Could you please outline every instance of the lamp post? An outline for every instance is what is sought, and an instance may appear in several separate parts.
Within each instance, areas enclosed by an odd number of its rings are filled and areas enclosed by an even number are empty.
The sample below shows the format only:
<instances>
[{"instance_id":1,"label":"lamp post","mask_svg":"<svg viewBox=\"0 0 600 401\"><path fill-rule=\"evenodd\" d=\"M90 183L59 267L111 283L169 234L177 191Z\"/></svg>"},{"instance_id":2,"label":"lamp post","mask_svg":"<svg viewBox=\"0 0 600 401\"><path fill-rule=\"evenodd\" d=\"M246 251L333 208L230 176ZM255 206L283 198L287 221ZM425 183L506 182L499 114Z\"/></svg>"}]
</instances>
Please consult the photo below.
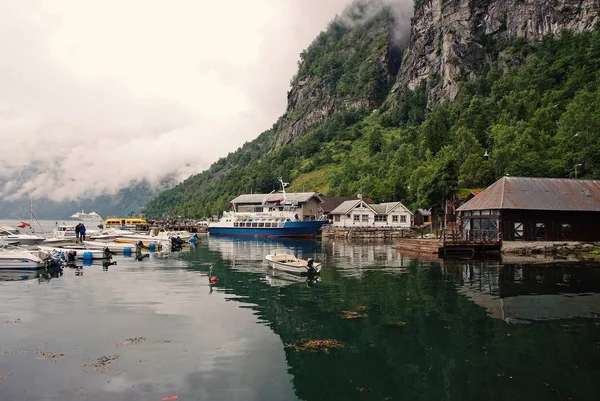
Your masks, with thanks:
<instances>
[{"instance_id":1,"label":"lamp post","mask_svg":"<svg viewBox=\"0 0 600 401\"><path fill-rule=\"evenodd\" d=\"M578 177L578 167L580 167L583 165L581 164L575 164L575 179L579 178Z\"/></svg>"}]
</instances>

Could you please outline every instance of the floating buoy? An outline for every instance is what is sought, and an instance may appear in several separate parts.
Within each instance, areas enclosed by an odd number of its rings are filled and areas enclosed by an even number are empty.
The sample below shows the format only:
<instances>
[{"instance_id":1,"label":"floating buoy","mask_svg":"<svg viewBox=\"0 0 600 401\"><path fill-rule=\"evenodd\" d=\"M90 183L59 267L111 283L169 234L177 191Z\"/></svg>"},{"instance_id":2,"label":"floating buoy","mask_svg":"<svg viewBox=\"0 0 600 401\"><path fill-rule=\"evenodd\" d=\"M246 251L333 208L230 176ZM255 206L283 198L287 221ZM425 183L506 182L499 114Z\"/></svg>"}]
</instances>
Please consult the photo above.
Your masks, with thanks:
<instances>
[{"instance_id":1,"label":"floating buoy","mask_svg":"<svg viewBox=\"0 0 600 401\"><path fill-rule=\"evenodd\" d=\"M83 255L83 259L85 260L89 260L93 259L93 254L90 252L84 252Z\"/></svg>"},{"instance_id":2,"label":"floating buoy","mask_svg":"<svg viewBox=\"0 0 600 401\"><path fill-rule=\"evenodd\" d=\"M148 248L150 252L154 252L156 249L156 244L154 243L150 243L148 247Z\"/></svg>"},{"instance_id":3,"label":"floating buoy","mask_svg":"<svg viewBox=\"0 0 600 401\"><path fill-rule=\"evenodd\" d=\"M169 401L178 399L178 396L173 395L175 396L171 396L165 397L164 396L163 401Z\"/></svg>"},{"instance_id":4,"label":"floating buoy","mask_svg":"<svg viewBox=\"0 0 600 401\"><path fill-rule=\"evenodd\" d=\"M126 255L130 256L132 251L132 248L130 247L125 247L123 250L123 254Z\"/></svg>"},{"instance_id":5,"label":"floating buoy","mask_svg":"<svg viewBox=\"0 0 600 401\"><path fill-rule=\"evenodd\" d=\"M215 276L211 276L209 280L210 280L211 283L216 283L218 280L219 279Z\"/></svg>"}]
</instances>

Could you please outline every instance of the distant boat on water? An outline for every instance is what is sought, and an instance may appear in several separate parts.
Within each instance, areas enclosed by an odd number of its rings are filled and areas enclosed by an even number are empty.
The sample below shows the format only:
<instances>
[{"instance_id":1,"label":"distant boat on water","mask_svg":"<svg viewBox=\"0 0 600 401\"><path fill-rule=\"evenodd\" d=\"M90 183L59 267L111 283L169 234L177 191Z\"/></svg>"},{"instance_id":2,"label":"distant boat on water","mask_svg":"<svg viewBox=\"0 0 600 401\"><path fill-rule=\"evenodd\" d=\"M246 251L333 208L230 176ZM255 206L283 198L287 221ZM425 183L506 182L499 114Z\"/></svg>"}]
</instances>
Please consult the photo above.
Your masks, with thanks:
<instances>
[{"instance_id":1,"label":"distant boat on water","mask_svg":"<svg viewBox=\"0 0 600 401\"><path fill-rule=\"evenodd\" d=\"M73 220L88 221L102 221L102 220L101 216L94 212L86 213L82 210L81 212L78 212L70 216Z\"/></svg>"}]
</instances>

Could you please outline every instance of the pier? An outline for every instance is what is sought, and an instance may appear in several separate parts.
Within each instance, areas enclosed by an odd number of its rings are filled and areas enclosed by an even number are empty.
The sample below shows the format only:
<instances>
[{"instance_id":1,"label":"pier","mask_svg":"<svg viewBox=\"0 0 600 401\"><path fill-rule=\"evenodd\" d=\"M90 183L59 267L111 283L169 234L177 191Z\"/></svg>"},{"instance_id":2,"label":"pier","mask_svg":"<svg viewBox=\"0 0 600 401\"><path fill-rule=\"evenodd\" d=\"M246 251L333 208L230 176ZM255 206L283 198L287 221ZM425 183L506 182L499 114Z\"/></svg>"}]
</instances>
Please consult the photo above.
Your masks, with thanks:
<instances>
[{"instance_id":1,"label":"pier","mask_svg":"<svg viewBox=\"0 0 600 401\"><path fill-rule=\"evenodd\" d=\"M440 256L453 255L459 254L476 255L488 253L501 253L502 242L489 240L483 241L464 240L458 234L446 234L444 233L441 238L432 239L420 238L401 238L395 248L401 251L419 252L429 254L436 254Z\"/></svg>"}]
</instances>

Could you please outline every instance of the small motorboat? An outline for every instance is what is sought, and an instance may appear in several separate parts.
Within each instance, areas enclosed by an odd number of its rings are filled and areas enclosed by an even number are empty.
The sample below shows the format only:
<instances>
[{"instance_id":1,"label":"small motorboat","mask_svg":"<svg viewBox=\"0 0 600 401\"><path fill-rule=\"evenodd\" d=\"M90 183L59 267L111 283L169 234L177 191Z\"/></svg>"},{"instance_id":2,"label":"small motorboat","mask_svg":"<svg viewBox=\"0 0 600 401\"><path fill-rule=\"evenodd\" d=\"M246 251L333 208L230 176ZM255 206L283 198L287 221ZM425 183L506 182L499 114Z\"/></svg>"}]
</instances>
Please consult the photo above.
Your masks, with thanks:
<instances>
[{"instance_id":1,"label":"small motorboat","mask_svg":"<svg viewBox=\"0 0 600 401\"><path fill-rule=\"evenodd\" d=\"M31 234L22 234L16 229L12 227L8 226L0 226L0 239L3 239L4 241L13 245L36 245L42 243L45 239L44 237Z\"/></svg>"},{"instance_id":2,"label":"small motorboat","mask_svg":"<svg viewBox=\"0 0 600 401\"><path fill-rule=\"evenodd\" d=\"M0 269L19 270L35 270L44 267L44 261L34 252L22 248L9 245L4 242L0 242Z\"/></svg>"},{"instance_id":3,"label":"small motorboat","mask_svg":"<svg viewBox=\"0 0 600 401\"><path fill-rule=\"evenodd\" d=\"M111 255L106 253L102 250L94 249L89 249L83 245L71 245L67 247L52 247L40 246L38 245L39 250L43 253L47 255L63 252L66 255L72 254L75 259L92 260L106 259L110 259Z\"/></svg>"},{"instance_id":4,"label":"small motorboat","mask_svg":"<svg viewBox=\"0 0 600 401\"><path fill-rule=\"evenodd\" d=\"M88 249L92 249L103 250L107 248L112 252L116 253L120 253L135 252L136 247L136 243L124 243L112 242L90 241L83 241L84 246ZM142 249L152 251L159 251L163 246L162 242L157 241L149 243L142 244Z\"/></svg>"},{"instance_id":5,"label":"small motorboat","mask_svg":"<svg viewBox=\"0 0 600 401\"><path fill-rule=\"evenodd\" d=\"M321 263L316 263L312 258L304 259L297 258L292 252L285 250L276 250L265 256L265 258L269 263L273 269L294 274L300 274L301 276L316 275L320 274L321 267Z\"/></svg>"}]
</instances>

